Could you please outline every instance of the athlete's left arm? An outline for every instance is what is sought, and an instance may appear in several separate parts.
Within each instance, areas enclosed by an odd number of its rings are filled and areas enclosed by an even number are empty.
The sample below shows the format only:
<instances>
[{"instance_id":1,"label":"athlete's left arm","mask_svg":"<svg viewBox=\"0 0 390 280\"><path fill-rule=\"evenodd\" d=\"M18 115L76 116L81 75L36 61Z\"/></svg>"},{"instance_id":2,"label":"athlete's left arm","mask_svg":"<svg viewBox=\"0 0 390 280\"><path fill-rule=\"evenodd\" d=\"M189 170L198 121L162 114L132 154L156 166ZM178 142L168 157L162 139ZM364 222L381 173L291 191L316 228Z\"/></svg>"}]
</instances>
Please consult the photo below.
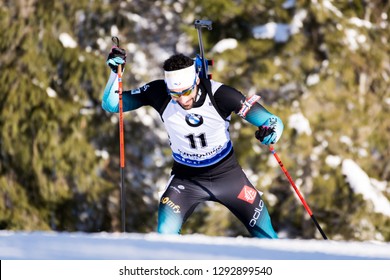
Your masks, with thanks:
<instances>
[{"instance_id":1,"label":"athlete's left arm","mask_svg":"<svg viewBox=\"0 0 390 280\"><path fill-rule=\"evenodd\" d=\"M240 92L233 88L225 85L221 85L215 93L214 97L219 108L224 112L234 112L253 125L257 127L267 127L272 128L274 132L265 137L262 141L262 143L267 145L276 143L280 138L282 134L284 127L282 120L277 116L271 113L260 104L256 101L251 104L250 98L246 99L244 95Z\"/></svg>"}]
</instances>

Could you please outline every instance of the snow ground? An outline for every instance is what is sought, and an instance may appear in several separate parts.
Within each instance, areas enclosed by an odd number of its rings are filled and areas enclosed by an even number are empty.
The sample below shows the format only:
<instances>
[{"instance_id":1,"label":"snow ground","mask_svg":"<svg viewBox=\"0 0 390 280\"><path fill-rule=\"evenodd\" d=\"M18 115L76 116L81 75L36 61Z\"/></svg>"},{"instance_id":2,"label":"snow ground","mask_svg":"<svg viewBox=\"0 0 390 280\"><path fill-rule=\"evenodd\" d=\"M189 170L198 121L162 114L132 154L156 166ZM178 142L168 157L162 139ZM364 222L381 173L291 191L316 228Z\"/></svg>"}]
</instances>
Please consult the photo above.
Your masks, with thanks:
<instances>
[{"instance_id":1,"label":"snow ground","mask_svg":"<svg viewBox=\"0 0 390 280\"><path fill-rule=\"evenodd\" d=\"M390 243L374 242L356 242L321 240L293 240L285 239L271 240L247 238L213 237L201 235L166 236L156 234L114 233L67 233L45 232L22 232L0 231L0 259L5 260L157 260L166 260L170 259L183 260L203 260L208 259L231 260L313 260L390 260Z\"/></svg>"}]
</instances>

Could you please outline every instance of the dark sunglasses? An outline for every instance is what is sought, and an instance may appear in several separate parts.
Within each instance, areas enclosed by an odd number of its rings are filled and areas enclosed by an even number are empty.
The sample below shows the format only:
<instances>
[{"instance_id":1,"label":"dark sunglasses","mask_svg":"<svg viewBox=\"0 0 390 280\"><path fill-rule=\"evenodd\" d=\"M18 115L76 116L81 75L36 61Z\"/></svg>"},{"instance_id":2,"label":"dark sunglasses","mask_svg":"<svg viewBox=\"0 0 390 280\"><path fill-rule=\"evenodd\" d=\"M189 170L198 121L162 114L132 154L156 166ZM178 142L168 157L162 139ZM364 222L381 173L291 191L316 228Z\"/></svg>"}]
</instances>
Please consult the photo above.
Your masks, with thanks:
<instances>
[{"instance_id":1,"label":"dark sunglasses","mask_svg":"<svg viewBox=\"0 0 390 280\"><path fill-rule=\"evenodd\" d=\"M179 98L181 96L187 96L191 94L194 89L196 85L197 76L196 75L194 82L194 83L191 87L180 92L172 91L171 90L167 88L168 93L171 97L175 98Z\"/></svg>"}]
</instances>

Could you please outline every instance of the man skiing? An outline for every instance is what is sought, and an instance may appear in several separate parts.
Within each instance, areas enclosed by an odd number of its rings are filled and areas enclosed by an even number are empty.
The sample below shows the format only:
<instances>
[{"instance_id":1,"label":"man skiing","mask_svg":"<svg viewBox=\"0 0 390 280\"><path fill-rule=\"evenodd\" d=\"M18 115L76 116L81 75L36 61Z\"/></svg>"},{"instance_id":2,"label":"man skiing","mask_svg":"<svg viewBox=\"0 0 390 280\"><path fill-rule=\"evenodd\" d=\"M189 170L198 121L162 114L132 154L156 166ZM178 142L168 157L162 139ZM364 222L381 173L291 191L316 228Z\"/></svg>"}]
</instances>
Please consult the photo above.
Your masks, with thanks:
<instances>
[{"instance_id":1,"label":"man skiing","mask_svg":"<svg viewBox=\"0 0 390 280\"><path fill-rule=\"evenodd\" d=\"M229 133L229 125L232 112L234 112L258 128L255 135L263 145L269 145L277 142L283 132L283 124L280 118L267 111L263 106L256 102L260 97L256 95L247 99L242 93L233 88L213 80L200 78L195 60L180 53L172 56L163 63L164 79L151 81L139 88L123 92L123 111L130 111L148 105L153 107L159 114L167 131L174 161L169 181L159 203L157 232L164 234L179 234L183 224L192 213L198 204L207 201L215 201L225 206L243 223L253 237L266 238L279 238L273 228L267 208L261 197L262 193L256 190L244 173L235 156ZM118 47L113 47L106 62L112 70L103 95L102 106L106 111L115 113L119 111L118 83L117 70L119 63L124 67L126 62L126 52Z\"/></svg>"}]
</instances>

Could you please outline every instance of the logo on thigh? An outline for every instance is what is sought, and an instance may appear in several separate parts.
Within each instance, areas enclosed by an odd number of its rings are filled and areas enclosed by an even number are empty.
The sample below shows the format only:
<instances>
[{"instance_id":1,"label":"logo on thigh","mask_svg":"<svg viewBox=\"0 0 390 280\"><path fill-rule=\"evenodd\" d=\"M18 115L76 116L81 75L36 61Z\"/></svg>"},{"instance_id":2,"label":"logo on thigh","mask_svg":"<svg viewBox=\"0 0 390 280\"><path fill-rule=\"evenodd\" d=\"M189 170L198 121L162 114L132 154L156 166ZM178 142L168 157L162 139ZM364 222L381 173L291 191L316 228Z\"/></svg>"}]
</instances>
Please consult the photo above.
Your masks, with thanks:
<instances>
[{"instance_id":1,"label":"logo on thigh","mask_svg":"<svg viewBox=\"0 0 390 280\"><path fill-rule=\"evenodd\" d=\"M258 206L258 207L255 208L254 213L251 220L250 220L249 224L252 228L253 227L256 225L257 221L259 218L262 212L264 205L263 199L262 201L261 198Z\"/></svg>"},{"instance_id":2,"label":"logo on thigh","mask_svg":"<svg viewBox=\"0 0 390 280\"><path fill-rule=\"evenodd\" d=\"M257 190L246 185L245 184L240 193L237 197L238 198L248 203L253 204L256 198L257 194Z\"/></svg>"},{"instance_id":3,"label":"logo on thigh","mask_svg":"<svg viewBox=\"0 0 390 280\"><path fill-rule=\"evenodd\" d=\"M160 201L160 203L165 204L171 208L172 208L173 212L177 214L181 213L180 209L180 205L178 205L172 201L169 197L162 197Z\"/></svg>"},{"instance_id":4,"label":"logo on thigh","mask_svg":"<svg viewBox=\"0 0 390 280\"><path fill-rule=\"evenodd\" d=\"M185 190L185 187L182 185L175 186L172 185L168 187L172 189L175 191L179 194L181 193L181 190Z\"/></svg>"}]
</instances>

